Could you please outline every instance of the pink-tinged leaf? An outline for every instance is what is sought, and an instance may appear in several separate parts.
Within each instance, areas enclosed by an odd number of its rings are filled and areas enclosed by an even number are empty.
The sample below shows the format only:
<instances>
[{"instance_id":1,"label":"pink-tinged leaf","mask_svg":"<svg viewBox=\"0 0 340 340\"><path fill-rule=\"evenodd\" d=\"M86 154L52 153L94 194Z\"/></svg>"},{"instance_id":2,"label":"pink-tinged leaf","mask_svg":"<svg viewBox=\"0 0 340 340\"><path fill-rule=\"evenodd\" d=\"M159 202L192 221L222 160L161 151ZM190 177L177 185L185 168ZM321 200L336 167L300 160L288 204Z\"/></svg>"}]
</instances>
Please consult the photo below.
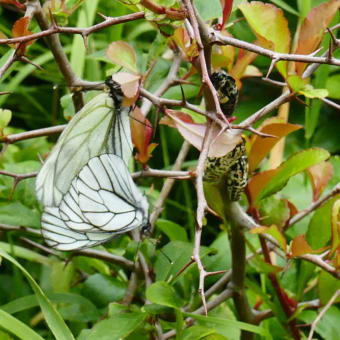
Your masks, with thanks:
<instances>
[{"instance_id":1,"label":"pink-tinged leaf","mask_svg":"<svg viewBox=\"0 0 340 340\"><path fill-rule=\"evenodd\" d=\"M139 95L139 88L141 76L132 74L125 72L119 72L112 75L112 79L121 85L121 88L124 95L123 106L130 106L135 103Z\"/></svg>"},{"instance_id":2,"label":"pink-tinged leaf","mask_svg":"<svg viewBox=\"0 0 340 340\"><path fill-rule=\"evenodd\" d=\"M262 226L254 228L251 231L251 233L256 234L268 234L272 236L277 242L281 249L285 252L286 252L286 247L287 245L285 237L276 225L273 225L269 227Z\"/></svg>"},{"instance_id":3,"label":"pink-tinged leaf","mask_svg":"<svg viewBox=\"0 0 340 340\"><path fill-rule=\"evenodd\" d=\"M312 249L310 245L308 244L306 240L305 235L298 235L292 240L291 245L291 255L294 257L306 254L317 254L323 252L326 248L317 249L317 250Z\"/></svg>"},{"instance_id":4,"label":"pink-tinged leaf","mask_svg":"<svg viewBox=\"0 0 340 340\"><path fill-rule=\"evenodd\" d=\"M234 46L228 45L225 46L221 45L215 45L213 46L212 55L212 64L214 69L225 68L230 72L232 68L234 61L236 52L236 48ZM225 31L221 31L221 34L229 37L233 37L232 36L229 32Z\"/></svg>"},{"instance_id":5,"label":"pink-tinged leaf","mask_svg":"<svg viewBox=\"0 0 340 340\"><path fill-rule=\"evenodd\" d=\"M25 4L21 4L19 1L15 0L0 0L0 5L1 3L4 4L9 4L15 6L20 9L24 10L26 8Z\"/></svg>"},{"instance_id":6,"label":"pink-tinged leaf","mask_svg":"<svg viewBox=\"0 0 340 340\"><path fill-rule=\"evenodd\" d=\"M230 72L233 77L238 80L244 77L245 77L245 73L249 64L253 62L257 56L257 54L256 53L242 50L241 49L237 60L235 64Z\"/></svg>"},{"instance_id":7,"label":"pink-tinged leaf","mask_svg":"<svg viewBox=\"0 0 340 340\"><path fill-rule=\"evenodd\" d=\"M245 70L242 76L242 78L258 77L262 77L263 75L263 74L256 66L252 65L248 65Z\"/></svg>"},{"instance_id":8,"label":"pink-tinged leaf","mask_svg":"<svg viewBox=\"0 0 340 340\"><path fill-rule=\"evenodd\" d=\"M193 123L191 117L183 113L171 110L166 110L167 115L173 120L178 130L185 140L186 140L199 150L201 151L203 141L206 131L206 125ZM211 157L222 157L235 148L236 145L240 142L241 138L241 131L233 130L230 131L228 130L220 134L220 128L214 124L212 134L212 142L210 146L208 156Z\"/></svg>"},{"instance_id":9,"label":"pink-tinged leaf","mask_svg":"<svg viewBox=\"0 0 340 340\"><path fill-rule=\"evenodd\" d=\"M157 145L154 143L150 143L152 136L152 126L150 122L143 115L138 107L135 108L131 115L130 123L132 135L133 144L134 144L138 151L137 156L136 154L136 159L143 164L146 164L150 158L152 152Z\"/></svg>"},{"instance_id":10,"label":"pink-tinged leaf","mask_svg":"<svg viewBox=\"0 0 340 340\"><path fill-rule=\"evenodd\" d=\"M291 218L298 213L298 210L296 206L290 201L286 199L281 199L287 202L287 205L290 211L290 218Z\"/></svg>"},{"instance_id":11,"label":"pink-tinged leaf","mask_svg":"<svg viewBox=\"0 0 340 340\"><path fill-rule=\"evenodd\" d=\"M297 49L296 48L295 54L303 54L307 55L315 51L321 43L325 30L330 23L334 15L340 6L340 0L330 0L332 1L325 2L318 6L314 8L310 11L305 19L300 31ZM296 69L298 74L301 75L306 65L305 63L296 63Z\"/></svg>"},{"instance_id":12,"label":"pink-tinged leaf","mask_svg":"<svg viewBox=\"0 0 340 340\"><path fill-rule=\"evenodd\" d=\"M180 47L189 60L191 60L196 57L197 57L199 53L198 51L196 42L192 42L185 28L181 27L180 27L175 30L175 31L172 37L173 41Z\"/></svg>"},{"instance_id":13,"label":"pink-tinged leaf","mask_svg":"<svg viewBox=\"0 0 340 340\"><path fill-rule=\"evenodd\" d=\"M310 178L312 183L313 193L313 201L316 201L320 196L325 188L332 177L334 173L333 167L331 163L327 161L325 161L311 167L307 169L307 172Z\"/></svg>"},{"instance_id":14,"label":"pink-tinged leaf","mask_svg":"<svg viewBox=\"0 0 340 340\"><path fill-rule=\"evenodd\" d=\"M136 54L134 50L130 45L123 41L118 41L111 43L108 48L106 54L109 60L110 60L114 63L121 66L130 71L133 73L138 74L136 60Z\"/></svg>"},{"instance_id":15,"label":"pink-tinged leaf","mask_svg":"<svg viewBox=\"0 0 340 340\"><path fill-rule=\"evenodd\" d=\"M215 28L221 31L229 18L232 10L233 4L233 0L220 0L222 9L223 9L223 13L222 22L217 24Z\"/></svg>"},{"instance_id":16,"label":"pink-tinged leaf","mask_svg":"<svg viewBox=\"0 0 340 340\"><path fill-rule=\"evenodd\" d=\"M289 53L291 37L288 26L288 22L284 15L282 10L271 4L265 3L258 1L253 1L249 3L247 2L240 3L239 7L259 41L260 45L266 48L282 53ZM281 74L285 77L287 73L286 66L287 68L287 62L281 61L275 65Z\"/></svg>"},{"instance_id":17,"label":"pink-tinged leaf","mask_svg":"<svg viewBox=\"0 0 340 340\"><path fill-rule=\"evenodd\" d=\"M336 200L332 207L331 224L332 231L331 236L331 248L330 252L329 257L331 257L339 247L340 233L340 221L339 216L340 218L340 200Z\"/></svg>"},{"instance_id":18,"label":"pink-tinged leaf","mask_svg":"<svg viewBox=\"0 0 340 340\"><path fill-rule=\"evenodd\" d=\"M30 22L30 18L28 17L23 17L21 18L15 22L12 28L12 37L14 38L21 37L33 34L32 32L28 30L28 27ZM18 49L17 54L24 55L27 46L28 46L34 42L34 40L33 40L20 44L18 43L10 46L17 48L20 46L19 51Z\"/></svg>"},{"instance_id":19,"label":"pink-tinged leaf","mask_svg":"<svg viewBox=\"0 0 340 340\"><path fill-rule=\"evenodd\" d=\"M251 148L249 154L248 160L249 164L249 169L250 173L254 171L258 165L278 142L282 138L295 131L302 128L302 126L283 122L280 118L276 117L272 117L264 121L258 130L263 133L270 134L278 137L276 138L270 138L268 137L264 138L254 134L251 139Z\"/></svg>"}]
</instances>

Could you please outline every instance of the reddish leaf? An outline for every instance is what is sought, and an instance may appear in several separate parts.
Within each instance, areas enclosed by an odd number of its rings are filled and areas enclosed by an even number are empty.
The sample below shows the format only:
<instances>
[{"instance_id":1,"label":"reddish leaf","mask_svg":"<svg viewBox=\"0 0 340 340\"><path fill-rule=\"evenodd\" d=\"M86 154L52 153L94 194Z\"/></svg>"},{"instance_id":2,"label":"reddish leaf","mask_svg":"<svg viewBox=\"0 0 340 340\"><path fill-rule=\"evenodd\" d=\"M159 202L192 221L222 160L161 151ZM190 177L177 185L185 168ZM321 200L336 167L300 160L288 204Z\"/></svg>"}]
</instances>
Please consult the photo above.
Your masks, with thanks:
<instances>
[{"instance_id":1,"label":"reddish leaf","mask_svg":"<svg viewBox=\"0 0 340 340\"><path fill-rule=\"evenodd\" d=\"M199 150L201 150L203 141L205 135L206 129L206 125L193 123L190 120L187 115L183 113L179 113L175 111L170 110L166 110L167 115L172 118L178 130L185 140L186 140L194 146ZM233 130L228 130L221 134L220 133L220 128L213 124L212 139L212 143L209 149L209 157L219 157L223 156L235 148L236 145L240 142L241 138L241 131Z\"/></svg>"},{"instance_id":2,"label":"reddish leaf","mask_svg":"<svg viewBox=\"0 0 340 340\"><path fill-rule=\"evenodd\" d=\"M255 35L256 35L261 46L282 53L289 53L291 38L287 20L284 16L282 10L271 4L265 3L258 1L240 3L239 7L252 29ZM286 68L287 62L281 61L276 64L277 68L284 77L286 74Z\"/></svg>"},{"instance_id":3,"label":"reddish leaf","mask_svg":"<svg viewBox=\"0 0 340 340\"><path fill-rule=\"evenodd\" d=\"M21 37L33 34L33 33L28 30L28 27L30 22L30 18L28 17L23 17L21 18L15 22L12 28L12 37L14 38ZM14 48L18 48L19 46L19 50L16 52L20 55L24 55L26 47L34 42L33 40L20 44L20 43L15 44Z\"/></svg>"},{"instance_id":4,"label":"reddish leaf","mask_svg":"<svg viewBox=\"0 0 340 340\"><path fill-rule=\"evenodd\" d=\"M21 4L19 1L15 0L0 0L0 3L13 5L20 9L24 9L26 8L25 4Z\"/></svg>"},{"instance_id":5,"label":"reddish leaf","mask_svg":"<svg viewBox=\"0 0 340 340\"><path fill-rule=\"evenodd\" d=\"M333 167L331 163L327 161L325 161L311 167L307 169L307 172L310 178L312 183L313 193L313 201L316 201L320 196L325 188L332 177L334 172Z\"/></svg>"},{"instance_id":6,"label":"reddish leaf","mask_svg":"<svg viewBox=\"0 0 340 340\"><path fill-rule=\"evenodd\" d=\"M224 45L218 46L220 45L215 45L213 46L212 55L212 64L214 69L225 68L230 72L232 68L234 62L236 51L235 47L230 45L222 46ZM221 34L230 37L232 37L232 35L226 31L221 31Z\"/></svg>"},{"instance_id":7,"label":"reddish leaf","mask_svg":"<svg viewBox=\"0 0 340 340\"><path fill-rule=\"evenodd\" d=\"M111 43L108 48L106 54L108 58L109 59L114 63L121 66L135 74L138 74L136 62L136 55L134 50L130 45L123 41L117 41L112 43Z\"/></svg>"},{"instance_id":8,"label":"reddish leaf","mask_svg":"<svg viewBox=\"0 0 340 340\"><path fill-rule=\"evenodd\" d=\"M309 244L307 242L305 238L305 235L298 235L292 240L291 245L291 253L293 257L303 255L308 253L313 254L317 254L323 252L327 248L316 249L318 250L313 250Z\"/></svg>"},{"instance_id":9,"label":"reddish leaf","mask_svg":"<svg viewBox=\"0 0 340 340\"><path fill-rule=\"evenodd\" d=\"M258 130L261 132L277 136L277 138L263 138L259 136L254 134L251 139L251 147L248 159L249 163L249 169L250 173L254 171L258 165L278 142L282 138L286 136L290 133L299 129L303 126L283 122L280 118L276 117L272 117L264 121Z\"/></svg>"},{"instance_id":10,"label":"reddish leaf","mask_svg":"<svg viewBox=\"0 0 340 340\"><path fill-rule=\"evenodd\" d=\"M229 18L232 10L233 4L233 0L220 0L221 4L221 6L223 9L223 13L222 22L217 24L216 27L216 29L221 31Z\"/></svg>"},{"instance_id":11,"label":"reddish leaf","mask_svg":"<svg viewBox=\"0 0 340 340\"><path fill-rule=\"evenodd\" d=\"M287 245L285 237L276 225L271 225L273 226L267 227L263 226L254 228L251 230L251 233L256 234L268 234L272 236L277 242L282 250L286 252L286 247Z\"/></svg>"},{"instance_id":12,"label":"reddish leaf","mask_svg":"<svg viewBox=\"0 0 340 340\"><path fill-rule=\"evenodd\" d=\"M331 250L329 256L330 257L332 256L339 247L340 235L339 221L340 209L340 200L336 200L332 207L331 224L332 233L331 240Z\"/></svg>"},{"instance_id":13,"label":"reddish leaf","mask_svg":"<svg viewBox=\"0 0 340 340\"><path fill-rule=\"evenodd\" d=\"M257 53L241 50L245 53L239 53L239 56L234 66L230 72L232 76L236 79L240 79L244 76L247 69L248 65L254 61L257 56Z\"/></svg>"},{"instance_id":14,"label":"reddish leaf","mask_svg":"<svg viewBox=\"0 0 340 340\"><path fill-rule=\"evenodd\" d=\"M279 172L279 168L271 170L269 170L258 174L254 176L248 184L247 189L249 201L251 207L255 207L256 205L256 199L267 183L271 181Z\"/></svg>"},{"instance_id":15,"label":"reddish leaf","mask_svg":"<svg viewBox=\"0 0 340 340\"><path fill-rule=\"evenodd\" d=\"M290 201L286 199L281 199L287 202L287 205L290 211L290 218L291 218L298 213L298 210L294 204Z\"/></svg>"},{"instance_id":16,"label":"reddish leaf","mask_svg":"<svg viewBox=\"0 0 340 340\"><path fill-rule=\"evenodd\" d=\"M112 79L121 85L121 88L124 95L123 106L130 106L135 103L139 95L139 90L140 78L142 78L138 75L131 74L126 72L119 72L112 75Z\"/></svg>"},{"instance_id":17,"label":"reddish leaf","mask_svg":"<svg viewBox=\"0 0 340 340\"><path fill-rule=\"evenodd\" d=\"M175 31L172 37L173 41L180 47L189 60L199 55L196 42L192 42L187 32L183 27L178 27Z\"/></svg>"},{"instance_id":18,"label":"reddish leaf","mask_svg":"<svg viewBox=\"0 0 340 340\"><path fill-rule=\"evenodd\" d=\"M152 126L150 122L145 118L138 107L135 107L134 111L132 112L130 122L132 134L132 139L134 144L138 151L137 156L136 154L136 159L143 164L146 164L150 158L152 152L157 145L157 144L153 143L149 144L152 137Z\"/></svg>"},{"instance_id":19,"label":"reddish leaf","mask_svg":"<svg viewBox=\"0 0 340 340\"><path fill-rule=\"evenodd\" d=\"M300 54L309 54L315 51L318 47L322 40L323 35L326 28L327 28L340 5L340 0L331 0L320 5L314 8L310 11L305 19L300 32L299 37L298 46L295 53ZM306 65L305 63L296 63L296 69L298 74L301 75Z\"/></svg>"}]
</instances>

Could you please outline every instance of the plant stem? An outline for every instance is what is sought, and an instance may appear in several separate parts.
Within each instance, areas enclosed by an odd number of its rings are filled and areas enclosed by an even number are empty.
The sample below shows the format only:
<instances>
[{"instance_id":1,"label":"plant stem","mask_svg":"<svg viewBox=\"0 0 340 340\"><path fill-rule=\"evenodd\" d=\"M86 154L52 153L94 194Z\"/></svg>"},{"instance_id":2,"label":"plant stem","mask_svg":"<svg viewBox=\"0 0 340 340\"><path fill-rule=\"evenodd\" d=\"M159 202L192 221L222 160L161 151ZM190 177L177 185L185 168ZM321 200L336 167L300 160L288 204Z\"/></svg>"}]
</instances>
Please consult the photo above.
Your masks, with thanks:
<instances>
[{"instance_id":1,"label":"plant stem","mask_svg":"<svg viewBox=\"0 0 340 340\"><path fill-rule=\"evenodd\" d=\"M231 280L233 292L233 298L234 304L239 316L239 320L248 323L255 324L255 316L249 304L248 298L247 298L244 284L245 280L246 262L246 258L245 227L242 222L244 218L240 214L242 209L240 207L237 202L233 202L225 200L224 212L231 225L231 241L232 263L232 276ZM254 340L254 333L242 331L240 340Z\"/></svg>"}]
</instances>

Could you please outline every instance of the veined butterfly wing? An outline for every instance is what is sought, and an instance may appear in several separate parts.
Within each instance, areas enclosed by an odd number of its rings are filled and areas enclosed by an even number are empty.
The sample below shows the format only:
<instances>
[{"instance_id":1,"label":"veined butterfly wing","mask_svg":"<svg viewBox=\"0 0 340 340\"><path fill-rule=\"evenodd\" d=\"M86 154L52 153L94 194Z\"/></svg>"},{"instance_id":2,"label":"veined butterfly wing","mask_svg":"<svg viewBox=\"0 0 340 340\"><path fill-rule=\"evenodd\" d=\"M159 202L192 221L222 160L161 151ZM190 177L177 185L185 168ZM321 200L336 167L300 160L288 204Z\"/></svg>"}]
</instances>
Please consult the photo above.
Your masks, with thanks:
<instances>
[{"instance_id":1,"label":"veined butterfly wing","mask_svg":"<svg viewBox=\"0 0 340 340\"><path fill-rule=\"evenodd\" d=\"M122 108L121 105L120 97L111 97L114 90L110 89L110 93L103 93L98 95L85 105L71 120L59 138L57 143L50 154L39 173L36 180L36 192L38 200L45 206L58 206L63 196L67 192L74 177L87 162L91 158L106 153L114 153L119 156L127 163L132 154L132 144L129 117L130 108Z\"/></svg>"},{"instance_id":2,"label":"veined butterfly wing","mask_svg":"<svg viewBox=\"0 0 340 340\"><path fill-rule=\"evenodd\" d=\"M139 227L144 227L148 225L148 202L133 181L128 171L126 163L118 156L111 154L104 154L93 158L85 165L72 181L70 189L63 197L59 207L46 207L42 217L42 234L49 245L60 250L71 250L94 246L108 241L121 234Z\"/></svg>"}]
</instances>

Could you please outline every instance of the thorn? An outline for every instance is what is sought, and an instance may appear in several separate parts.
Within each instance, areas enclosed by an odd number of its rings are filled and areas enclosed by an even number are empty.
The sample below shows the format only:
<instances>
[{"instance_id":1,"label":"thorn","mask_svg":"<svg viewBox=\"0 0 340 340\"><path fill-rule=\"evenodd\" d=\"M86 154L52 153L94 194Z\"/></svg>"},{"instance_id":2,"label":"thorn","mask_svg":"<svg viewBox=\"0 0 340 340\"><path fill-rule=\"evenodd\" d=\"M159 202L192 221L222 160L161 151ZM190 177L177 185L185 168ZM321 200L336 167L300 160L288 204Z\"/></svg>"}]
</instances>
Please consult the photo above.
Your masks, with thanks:
<instances>
[{"instance_id":1,"label":"thorn","mask_svg":"<svg viewBox=\"0 0 340 340\"><path fill-rule=\"evenodd\" d=\"M13 195L16 188L16 187L20 181L18 178L14 178L14 180L12 188L9 196L9 200L12 200Z\"/></svg>"},{"instance_id":2,"label":"thorn","mask_svg":"<svg viewBox=\"0 0 340 340\"><path fill-rule=\"evenodd\" d=\"M252 127L248 127L247 130L261 137L266 138L278 138L278 136L270 134L268 134L258 131Z\"/></svg>"},{"instance_id":3,"label":"thorn","mask_svg":"<svg viewBox=\"0 0 340 340\"><path fill-rule=\"evenodd\" d=\"M301 104L305 106L310 107L308 104L301 99L297 97L295 99Z\"/></svg>"},{"instance_id":4,"label":"thorn","mask_svg":"<svg viewBox=\"0 0 340 340\"><path fill-rule=\"evenodd\" d=\"M49 14L51 22L53 28L57 29L58 27L58 25L54 17L50 7L47 9L49 10Z\"/></svg>"},{"instance_id":5,"label":"thorn","mask_svg":"<svg viewBox=\"0 0 340 340\"><path fill-rule=\"evenodd\" d=\"M227 270L219 270L221 271L207 272L205 273L205 277L216 275L221 274L223 274L227 272Z\"/></svg>"},{"instance_id":6,"label":"thorn","mask_svg":"<svg viewBox=\"0 0 340 340\"><path fill-rule=\"evenodd\" d=\"M5 92L0 92L0 95L5 95L10 94L13 92L7 91L3 91Z\"/></svg>"},{"instance_id":7,"label":"thorn","mask_svg":"<svg viewBox=\"0 0 340 340\"><path fill-rule=\"evenodd\" d=\"M319 48L308 55L311 56L312 56L312 57L316 55L318 53L324 48L322 47Z\"/></svg>"},{"instance_id":8,"label":"thorn","mask_svg":"<svg viewBox=\"0 0 340 340\"><path fill-rule=\"evenodd\" d=\"M175 84L179 84L177 85L182 84L192 85L194 86L197 85L193 83L193 82L182 79L176 79L172 82Z\"/></svg>"},{"instance_id":9,"label":"thorn","mask_svg":"<svg viewBox=\"0 0 340 340\"><path fill-rule=\"evenodd\" d=\"M268 78L277 62L280 60L280 59L276 57L274 58L273 58L270 66L267 73L265 78Z\"/></svg>"},{"instance_id":10,"label":"thorn","mask_svg":"<svg viewBox=\"0 0 340 340\"><path fill-rule=\"evenodd\" d=\"M213 210L213 209L208 206L207 208L208 209L206 210L214 216L220 219L222 218Z\"/></svg>"},{"instance_id":11,"label":"thorn","mask_svg":"<svg viewBox=\"0 0 340 340\"><path fill-rule=\"evenodd\" d=\"M332 41L334 45L338 45L336 37L335 37L333 32L327 27L327 30L331 37Z\"/></svg>"},{"instance_id":12,"label":"thorn","mask_svg":"<svg viewBox=\"0 0 340 340\"><path fill-rule=\"evenodd\" d=\"M44 161L40 154L38 152L37 156L39 160L42 165L44 164Z\"/></svg>"},{"instance_id":13,"label":"thorn","mask_svg":"<svg viewBox=\"0 0 340 340\"><path fill-rule=\"evenodd\" d=\"M185 94L183 88L181 84L179 84L181 89L182 99L182 103L181 103L183 106L186 105L187 101L186 102Z\"/></svg>"},{"instance_id":14,"label":"thorn","mask_svg":"<svg viewBox=\"0 0 340 340\"><path fill-rule=\"evenodd\" d=\"M39 65L37 64L32 61L30 61L27 57L23 56L22 56L18 59L20 60L27 63L32 65L38 69L42 71L44 69Z\"/></svg>"},{"instance_id":15,"label":"thorn","mask_svg":"<svg viewBox=\"0 0 340 340\"><path fill-rule=\"evenodd\" d=\"M283 87L287 85L285 82L282 82L276 81L272 79L264 77L263 77L260 79L271 84L281 87Z\"/></svg>"},{"instance_id":16,"label":"thorn","mask_svg":"<svg viewBox=\"0 0 340 340\"><path fill-rule=\"evenodd\" d=\"M87 52L88 54L89 52L88 46L87 35L84 33L82 33L81 35L83 39L84 45Z\"/></svg>"},{"instance_id":17,"label":"thorn","mask_svg":"<svg viewBox=\"0 0 340 340\"><path fill-rule=\"evenodd\" d=\"M98 15L105 20L108 20L110 18L106 16L105 15L99 12L97 12Z\"/></svg>"}]
</instances>

